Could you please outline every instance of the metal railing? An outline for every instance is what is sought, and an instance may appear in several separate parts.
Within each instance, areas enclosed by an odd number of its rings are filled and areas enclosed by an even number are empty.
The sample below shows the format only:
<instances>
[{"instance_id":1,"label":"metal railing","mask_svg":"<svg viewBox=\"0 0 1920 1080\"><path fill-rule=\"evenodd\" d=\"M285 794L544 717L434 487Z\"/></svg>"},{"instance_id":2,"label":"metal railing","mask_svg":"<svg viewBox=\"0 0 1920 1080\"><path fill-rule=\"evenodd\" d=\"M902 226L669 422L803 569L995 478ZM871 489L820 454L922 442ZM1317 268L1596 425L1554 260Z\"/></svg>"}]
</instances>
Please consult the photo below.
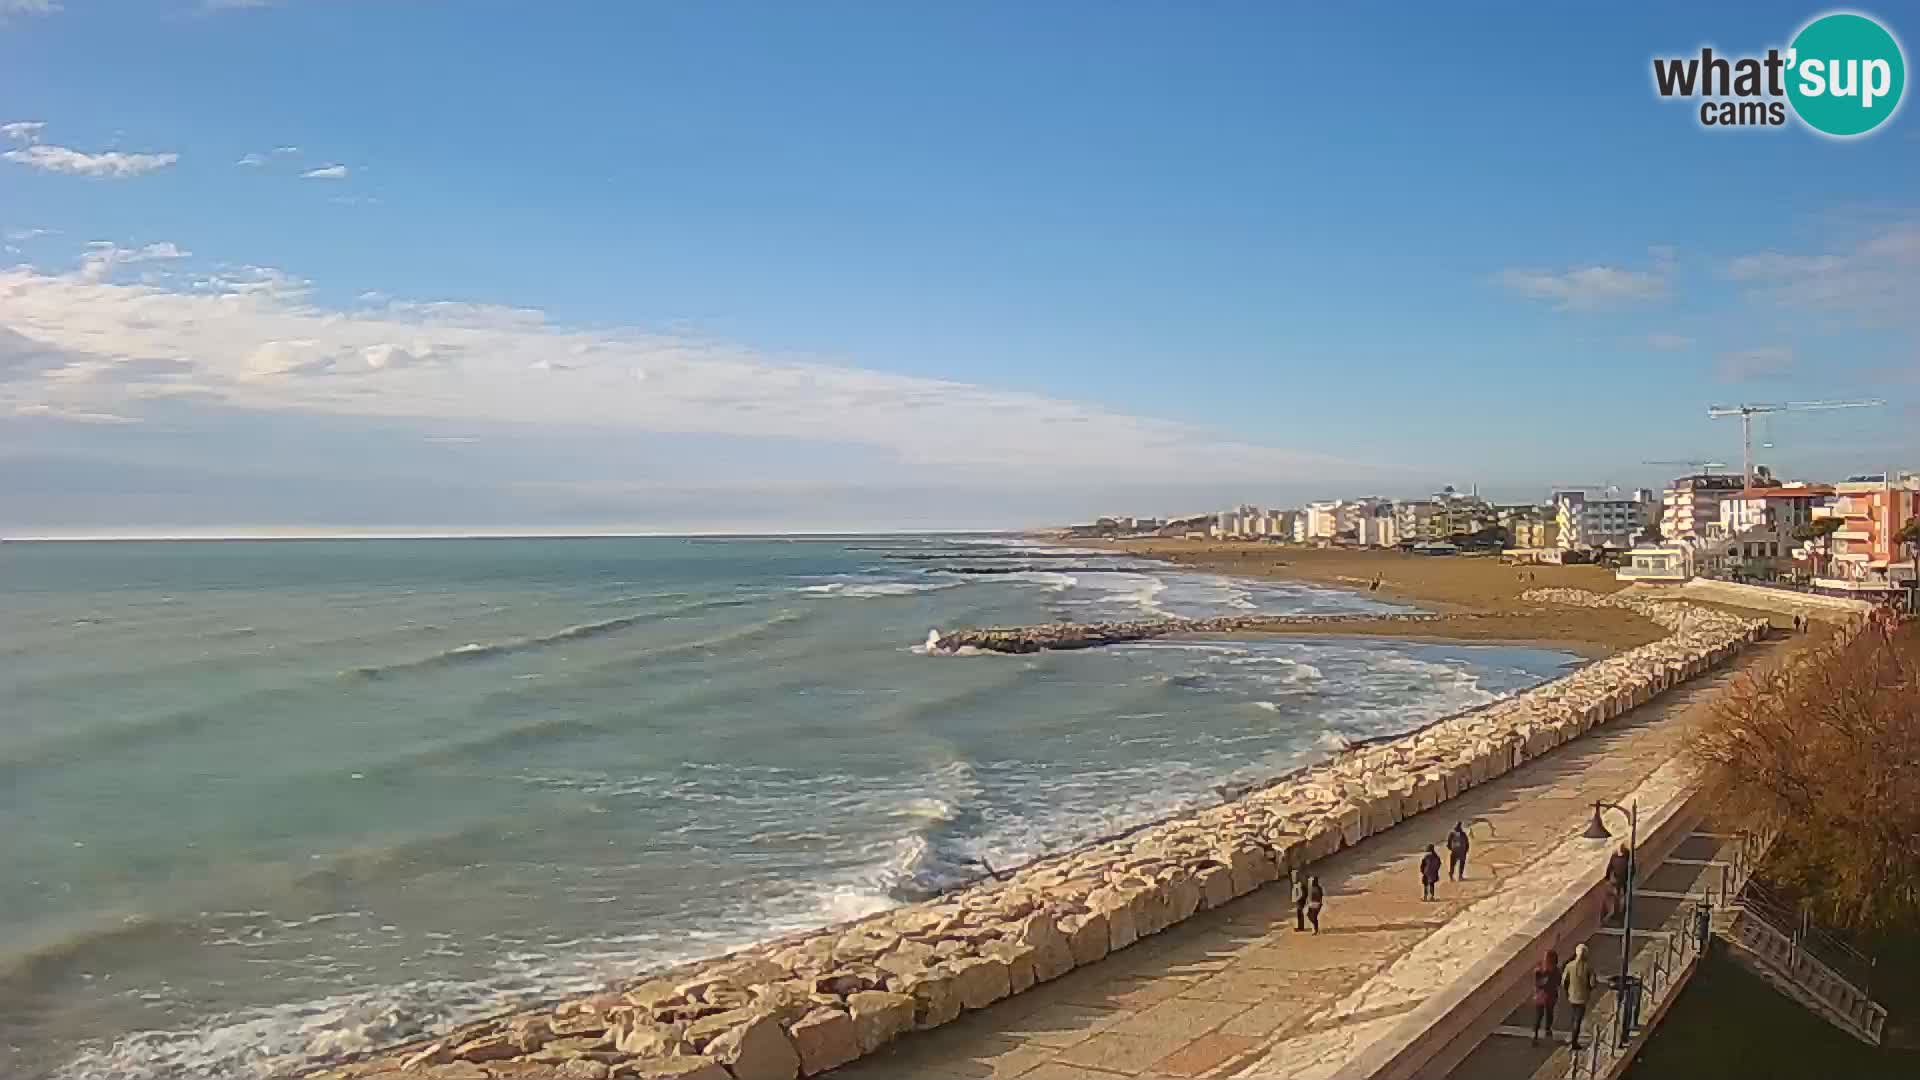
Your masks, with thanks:
<instances>
[{"instance_id":1,"label":"metal railing","mask_svg":"<svg viewBox=\"0 0 1920 1080\"><path fill-rule=\"evenodd\" d=\"M1570 1056L1567 1080L1593 1080L1608 1073L1616 1061L1632 1049L1634 1038L1644 1030L1639 1018L1655 1013L1684 980L1710 944L1713 915L1734 905L1778 834L1776 830L1757 832L1741 830L1717 852L1721 873L1709 877L1696 902L1679 906L1646 940L1660 941L1629 960L1629 968L1640 980L1640 985L1623 994L1617 984L1611 998L1588 1016L1589 1043ZM1621 1025L1621 1010L1628 1010L1628 1024Z\"/></svg>"},{"instance_id":2,"label":"metal railing","mask_svg":"<svg viewBox=\"0 0 1920 1080\"><path fill-rule=\"evenodd\" d=\"M1805 905L1789 901L1756 882L1750 882L1734 901L1747 915L1757 917L1778 933L1790 939L1794 962L1806 961L1818 964L1833 975L1859 987L1864 996L1870 996L1876 960L1829 930L1813 925Z\"/></svg>"},{"instance_id":3,"label":"metal railing","mask_svg":"<svg viewBox=\"0 0 1920 1080\"><path fill-rule=\"evenodd\" d=\"M1711 935L1711 909L1704 900L1680 907L1655 930L1645 933L1649 945L1629 961L1629 969L1640 984L1622 991L1617 976L1610 1000L1590 1011L1583 1029L1590 1034L1587 1042L1570 1056L1567 1080L1585 1080L1602 1076L1631 1048L1633 1039L1645 1029L1640 1019L1655 1012L1677 988L1702 953ZM1622 1025L1621 1012L1627 1012L1627 1022Z\"/></svg>"},{"instance_id":4,"label":"metal railing","mask_svg":"<svg viewBox=\"0 0 1920 1080\"><path fill-rule=\"evenodd\" d=\"M1766 968L1823 1008L1843 1027L1851 1028L1868 1042L1878 1045L1884 1028L1886 1009L1871 999L1870 980L1874 960L1831 935L1806 924L1804 911L1756 896L1746 896L1738 902L1739 921L1733 937ZM1867 975L1849 974L1835 968L1819 954L1835 955L1837 949L1847 967Z\"/></svg>"}]
</instances>

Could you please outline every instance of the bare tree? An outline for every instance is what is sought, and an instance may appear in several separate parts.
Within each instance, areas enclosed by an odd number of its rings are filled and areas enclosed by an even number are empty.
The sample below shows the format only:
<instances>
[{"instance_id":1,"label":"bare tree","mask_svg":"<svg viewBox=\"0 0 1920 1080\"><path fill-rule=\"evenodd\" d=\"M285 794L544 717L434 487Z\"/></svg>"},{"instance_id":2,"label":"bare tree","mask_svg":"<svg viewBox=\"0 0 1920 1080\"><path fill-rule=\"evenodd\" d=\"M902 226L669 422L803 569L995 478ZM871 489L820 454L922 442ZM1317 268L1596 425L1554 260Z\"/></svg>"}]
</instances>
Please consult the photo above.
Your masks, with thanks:
<instances>
[{"instance_id":1,"label":"bare tree","mask_svg":"<svg viewBox=\"0 0 1920 1080\"><path fill-rule=\"evenodd\" d=\"M1715 707L1713 716L1694 733L1689 747L1731 818L1772 823L1783 831L1770 863L1770 874L1808 899L1835 925L1867 930L1920 920L1920 626L1909 624L1889 635L1873 632L1740 680Z\"/></svg>"}]
</instances>

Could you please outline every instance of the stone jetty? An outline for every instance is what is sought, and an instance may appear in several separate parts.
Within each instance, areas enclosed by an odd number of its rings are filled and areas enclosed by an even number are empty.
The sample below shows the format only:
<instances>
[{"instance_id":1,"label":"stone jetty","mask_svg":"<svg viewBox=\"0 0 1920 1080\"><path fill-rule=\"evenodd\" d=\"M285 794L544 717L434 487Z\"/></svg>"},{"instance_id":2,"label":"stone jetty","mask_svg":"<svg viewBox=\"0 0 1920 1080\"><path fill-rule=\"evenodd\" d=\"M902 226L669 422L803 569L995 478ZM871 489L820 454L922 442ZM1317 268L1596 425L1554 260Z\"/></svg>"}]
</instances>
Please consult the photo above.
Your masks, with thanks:
<instances>
[{"instance_id":1,"label":"stone jetty","mask_svg":"<svg viewBox=\"0 0 1920 1080\"><path fill-rule=\"evenodd\" d=\"M1351 623L1425 623L1474 617L1463 615L1446 616L1428 613L1389 612L1311 616L1229 616L1187 619L1179 618L1088 623L1060 623L1029 626L968 629L930 633L926 649L933 653L956 653L968 650L1016 654L1052 650L1073 650L1187 634L1283 633Z\"/></svg>"},{"instance_id":2,"label":"stone jetty","mask_svg":"<svg viewBox=\"0 0 1920 1080\"><path fill-rule=\"evenodd\" d=\"M1662 640L1599 661L1522 694L1396 739L1360 748L1212 807L1172 818L1078 850L1049 857L926 902L651 975L599 993L468 1024L442 1037L319 1069L311 1076L486 1080L521 1076L698 1080L794 1080L832 1070L915 1030L934 1028L1130 946L1205 909L1216 908L1492 779L1724 661L1767 633L1767 625L1702 607L1620 594L1604 597L1572 590L1538 590L1538 602L1628 607L1670 631Z\"/></svg>"}]
</instances>

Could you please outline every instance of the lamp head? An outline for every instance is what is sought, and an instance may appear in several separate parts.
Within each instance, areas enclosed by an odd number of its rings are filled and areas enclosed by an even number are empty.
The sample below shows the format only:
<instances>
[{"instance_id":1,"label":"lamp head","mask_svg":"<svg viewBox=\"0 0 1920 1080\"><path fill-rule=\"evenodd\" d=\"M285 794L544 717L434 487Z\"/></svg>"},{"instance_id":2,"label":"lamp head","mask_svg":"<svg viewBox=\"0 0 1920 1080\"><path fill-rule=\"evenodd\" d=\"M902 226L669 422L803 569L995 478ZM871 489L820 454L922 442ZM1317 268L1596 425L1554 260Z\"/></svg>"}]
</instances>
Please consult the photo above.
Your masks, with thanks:
<instances>
[{"instance_id":1,"label":"lamp head","mask_svg":"<svg viewBox=\"0 0 1920 1080\"><path fill-rule=\"evenodd\" d=\"M1609 839L1612 835L1601 820L1601 806L1596 802L1592 820L1582 834L1583 838L1593 840Z\"/></svg>"}]
</instances>

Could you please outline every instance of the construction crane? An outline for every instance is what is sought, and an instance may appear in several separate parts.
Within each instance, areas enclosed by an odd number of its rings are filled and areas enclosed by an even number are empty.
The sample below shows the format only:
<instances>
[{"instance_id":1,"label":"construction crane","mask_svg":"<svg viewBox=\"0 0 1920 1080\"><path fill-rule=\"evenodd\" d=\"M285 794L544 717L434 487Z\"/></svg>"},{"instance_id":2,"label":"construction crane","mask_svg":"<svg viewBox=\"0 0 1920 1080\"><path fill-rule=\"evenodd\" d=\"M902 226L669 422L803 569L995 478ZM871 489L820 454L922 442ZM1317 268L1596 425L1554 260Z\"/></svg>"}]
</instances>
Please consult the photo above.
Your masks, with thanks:
<instances>
[{"instance_id":1,"label":"construction crane","mask_svg":"<svg viewBox=\"0 0 1920 1080\"><path fill-rule=\"evenodd\" d=\"M1726 406L1709 406L1707 413L1709 418L1740 417L1742 421L1743 443L1743 491L1751 492L1753 474L1751 425L1753 416L1778 412L1831 410L1882 406L1886 403L1880 399L1853 401L1826 401L1767 403L1748 403Z\"/></svg>"},{"instance_id":2,"label":"construction crane","mask_svg":"<svg viewBox=\"0 0 1920 1080\"><path fill-rule=\"evenodd\" d=\"M1726 468L1725 463L1714 461L1692 460L1646 460L1641 463L1647 465L1670 466L1677 466L1701 469L1706 475L1712 475L1714 470Z\"/></svg>"}]
</instances>

